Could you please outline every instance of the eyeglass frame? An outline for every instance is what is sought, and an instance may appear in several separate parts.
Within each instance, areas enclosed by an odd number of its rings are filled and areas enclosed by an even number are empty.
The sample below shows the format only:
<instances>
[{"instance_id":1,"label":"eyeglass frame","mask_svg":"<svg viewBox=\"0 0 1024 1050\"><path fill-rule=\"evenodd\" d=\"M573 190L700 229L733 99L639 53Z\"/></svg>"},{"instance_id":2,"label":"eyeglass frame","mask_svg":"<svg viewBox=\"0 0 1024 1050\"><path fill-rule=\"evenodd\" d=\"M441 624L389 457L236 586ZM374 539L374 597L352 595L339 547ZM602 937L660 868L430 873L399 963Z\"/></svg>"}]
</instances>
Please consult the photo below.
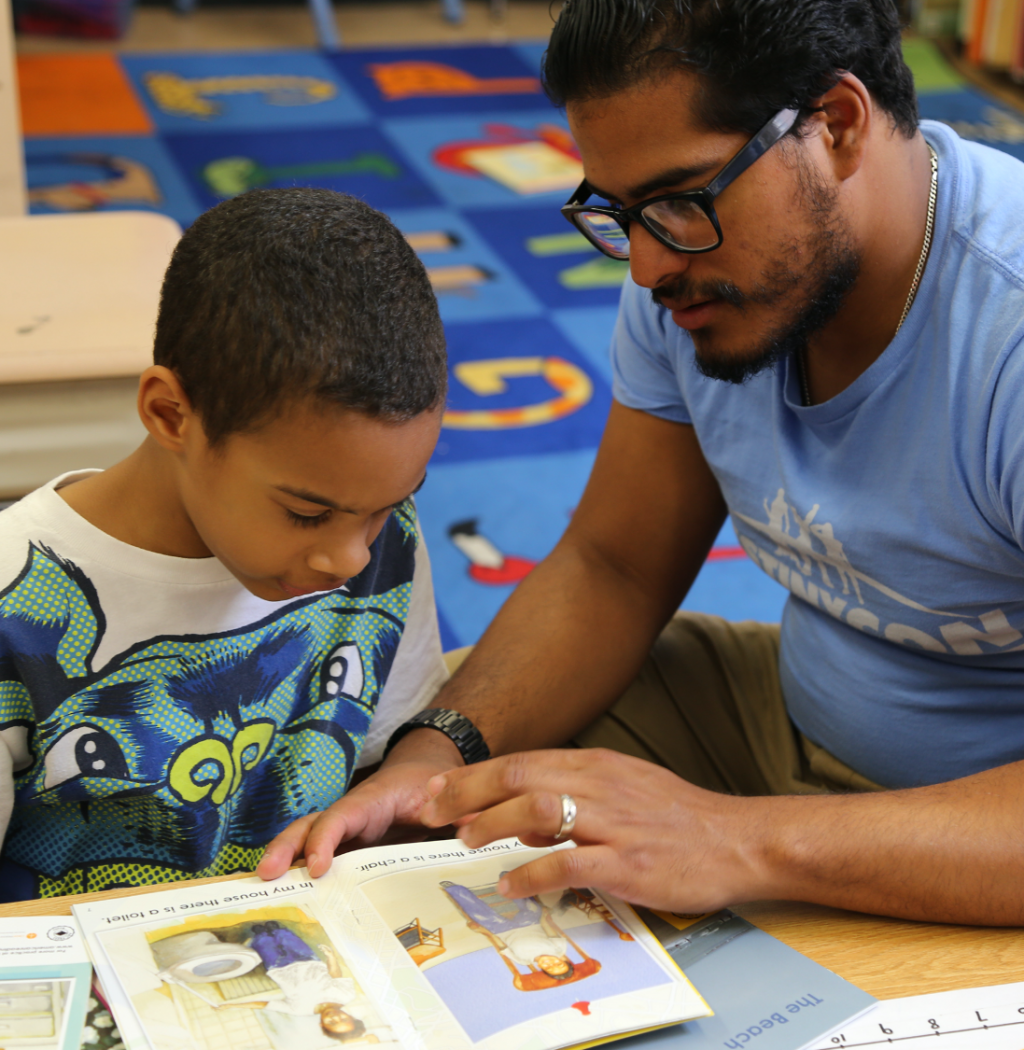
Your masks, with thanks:
<instances>
[{"instance_id":1,"label":"eyeglass frame","mask_svg":"<svg viewBox=\"0 0 1024 1050\"><path fill-rule=\"evenodd\" d=\"M567 220L597 248L608 257L623 261L628 259L630 255L621 256L613 254L597 242L575 217L582 212L593 212L611 217L620 225L628 240L630 223L639 222L656 240L675 251L688 254L698 254L716 250L725 240L714 206L714 199L786 134L798 120L800 110L787 108L779 111L735 154L716 177L705 187L662 195L642 201L628 208L608 206L588 205L584 203L594 193L585 178L569 200L560 210ZM667 200L693 200L709 219L718 237L717 244L702 248L686 248L673 243L655 229L642 213L649 207Z\"/></svg>"}]
</instances>

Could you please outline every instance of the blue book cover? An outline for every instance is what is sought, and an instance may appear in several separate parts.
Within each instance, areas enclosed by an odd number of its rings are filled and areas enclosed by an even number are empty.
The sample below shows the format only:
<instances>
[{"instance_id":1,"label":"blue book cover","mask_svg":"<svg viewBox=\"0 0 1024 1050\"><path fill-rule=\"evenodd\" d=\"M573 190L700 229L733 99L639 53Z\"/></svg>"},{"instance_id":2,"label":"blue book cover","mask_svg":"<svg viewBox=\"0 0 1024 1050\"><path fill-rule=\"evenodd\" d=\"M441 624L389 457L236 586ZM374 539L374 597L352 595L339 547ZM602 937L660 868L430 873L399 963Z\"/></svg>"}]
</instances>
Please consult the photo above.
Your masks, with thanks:
<instances>
[{"instance_id":1,"label":"blue book cover","mask_svg":"<svg viewBox=\"0 0 1024 1050\"><path fill-rule=\"evenodd\" d=\"M630 1038L615 1045L634 1050L799 1050L875 1006L877 999L728 910L691 921L638 909L639 914L711 1007L715 1015Z\"/></svg>"}]
</instances>

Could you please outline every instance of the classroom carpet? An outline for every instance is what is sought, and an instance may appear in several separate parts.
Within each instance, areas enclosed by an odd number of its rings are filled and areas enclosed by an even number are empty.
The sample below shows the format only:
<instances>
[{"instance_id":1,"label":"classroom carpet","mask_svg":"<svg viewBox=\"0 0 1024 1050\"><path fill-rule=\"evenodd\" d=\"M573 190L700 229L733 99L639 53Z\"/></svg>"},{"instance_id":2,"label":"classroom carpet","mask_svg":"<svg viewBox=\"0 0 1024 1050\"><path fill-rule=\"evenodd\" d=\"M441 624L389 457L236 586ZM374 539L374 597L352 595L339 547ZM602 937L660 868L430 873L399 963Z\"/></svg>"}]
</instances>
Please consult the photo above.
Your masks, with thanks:
<instances>
[{"instance_id":1,"label":"classroom carpet","mask_svg":"<svg viewBox=\"0 0 1024 1050\"><path fill-rule=\"evenodd\" d=\"M450 347L451 393L444 428L418 503L432 562L444 648L473 644L518 582L551 550L568 523L586 482L611 401L608 345L626 265L604 258L575 233L557 211L582 176L565 117L545 99L538 76L543 43L513 45L319 52L295 51L131 55L89 54L22 56L19 67L31 212L35 214L117 209L162 211L186 226L208 207L251 188L308 185L350 192L389 214L420 254L437 293ZM927 41L910 40L905 48L918 85L922 116L944 120L964 135L1024 158L1024 118L964 82ZM726 524L683 607L740 619L778 620L787 592L753 565Z\"/></svg>"}]
</instances>

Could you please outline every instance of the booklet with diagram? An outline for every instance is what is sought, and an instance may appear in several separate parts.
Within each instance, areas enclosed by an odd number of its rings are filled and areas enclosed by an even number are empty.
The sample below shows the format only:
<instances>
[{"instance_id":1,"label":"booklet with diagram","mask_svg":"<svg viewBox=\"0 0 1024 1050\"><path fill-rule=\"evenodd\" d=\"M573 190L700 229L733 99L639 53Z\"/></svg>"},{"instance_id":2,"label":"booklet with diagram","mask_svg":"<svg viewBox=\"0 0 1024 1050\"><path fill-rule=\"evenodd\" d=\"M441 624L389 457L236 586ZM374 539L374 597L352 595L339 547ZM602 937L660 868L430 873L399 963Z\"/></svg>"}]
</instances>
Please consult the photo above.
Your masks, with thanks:
<instances>
[{"instance_id":1,"label":"booklet with diagram","mask_svg":"<svg viewBox=\"0 0 1024 1050\"><path fill-rule=\"evenodd\" d=\"M28 917L24 918L0 918L0 1048L35 1048L39 1050L79 1050L82 1035L92 971L83 938L74 921L66 917Z\"/></svg>"},{"instance_id":2,"label":"booklet with diagram","mask_svg":"<svg viewBox=\"0 0 1024 1050\"><path fill-rule=\"evenodd\" d=\"M127 1050L332 1050L385 1044L406 1050L544 1050L588 1046L631 1033L712 1014L708 1006L629 905L588 890L571 890L509 902L495 890L503 873L548 852L507 840L471 851L456 841L366 849L336 858L330 873L313 882L301 868L272 883L246 879L74 906Z\"/></svg>"},{"instance_id":3,"label":"booklet with diagram","mask_svg":"<svg viewBox=\"0 0 1024 1050\"><path fill-rule=\"evenodd\" d=\"M707 916L681 916L638 909L641 916L715 1011L713 1016L628 1039L617 1045L624 1050L755 1050L797 1050L825 1043L848 1045L837 1033L846 1031L845 1026L876 1007L877 999L727 909Z\"/></svg>"}]
</instances>

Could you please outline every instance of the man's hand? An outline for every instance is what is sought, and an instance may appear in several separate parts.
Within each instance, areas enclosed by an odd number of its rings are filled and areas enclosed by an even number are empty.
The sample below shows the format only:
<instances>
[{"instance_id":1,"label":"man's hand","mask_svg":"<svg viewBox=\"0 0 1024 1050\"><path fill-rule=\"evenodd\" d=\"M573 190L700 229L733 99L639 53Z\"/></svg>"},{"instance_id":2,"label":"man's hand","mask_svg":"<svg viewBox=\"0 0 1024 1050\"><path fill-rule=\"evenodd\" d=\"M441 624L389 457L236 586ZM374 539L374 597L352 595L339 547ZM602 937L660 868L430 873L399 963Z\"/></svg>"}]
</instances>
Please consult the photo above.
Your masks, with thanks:
<instances>
[{"instance_id":1,"label":"man's hand","mask_svg":"<svg viewBox=\"0 0 1024 1050\"><path fill-rule=\"evenodd\" d=\"M505 897L518 898L573 887L595 887L637 904L674 911L703 912L762 895L764 885L756 845L764 799L736 798L699 789L664 769L635 758L600 749L543 751L510 755L434 777L428 788L433 798L424 808L421 819L428 827L459 823L461 840L472 849L514 834L530 846L552 846L561 821L561 794L571 794L579 807L574 832L575 849L561 850L509 872L497 888Z\"/></svg>"},{"instance_id":2,"label":"man's hand","mask_svg":"<svg viewBox=\"0 0 1024 1050\"><path fill-rule=\"evenodd\" d=\"M410 732L398 742L380 769L323 812L310 814L293 822L268 845L255 873L268 880L281 876L296 858L304 856L310 875L317 878L328 870L339 845L352 849L387 841L410 841L425 837L427 831L417 818L429 796L426 786L431 777L463 764L457 748L443 733L429 729Z\"/></svg>"},{"instance_id":3,"label":"man's hand","mask_svg":"<svg viewBox=\"0 0 1024 1050\"><path fill-rule=\"evenodd\" d=\"M1006 926L1024 926L1024 837L1019 826L1024 796L1024 762L1018 762L946 783L911 789L851 794L741 798L701 790L663 769L634 758L602 750L562 750L515 754L433 777L421 819L427 826L460 825L460 838L471 848L514 834L531 847L553 845L561 820L560 794L572 795L578 806L573 849L562 850L510 872L497 888L512 899L570 887L595 887L636 903L674 911L701 912L756 899L790 899L916 920Z\"/></svg>"}]
</instances>

